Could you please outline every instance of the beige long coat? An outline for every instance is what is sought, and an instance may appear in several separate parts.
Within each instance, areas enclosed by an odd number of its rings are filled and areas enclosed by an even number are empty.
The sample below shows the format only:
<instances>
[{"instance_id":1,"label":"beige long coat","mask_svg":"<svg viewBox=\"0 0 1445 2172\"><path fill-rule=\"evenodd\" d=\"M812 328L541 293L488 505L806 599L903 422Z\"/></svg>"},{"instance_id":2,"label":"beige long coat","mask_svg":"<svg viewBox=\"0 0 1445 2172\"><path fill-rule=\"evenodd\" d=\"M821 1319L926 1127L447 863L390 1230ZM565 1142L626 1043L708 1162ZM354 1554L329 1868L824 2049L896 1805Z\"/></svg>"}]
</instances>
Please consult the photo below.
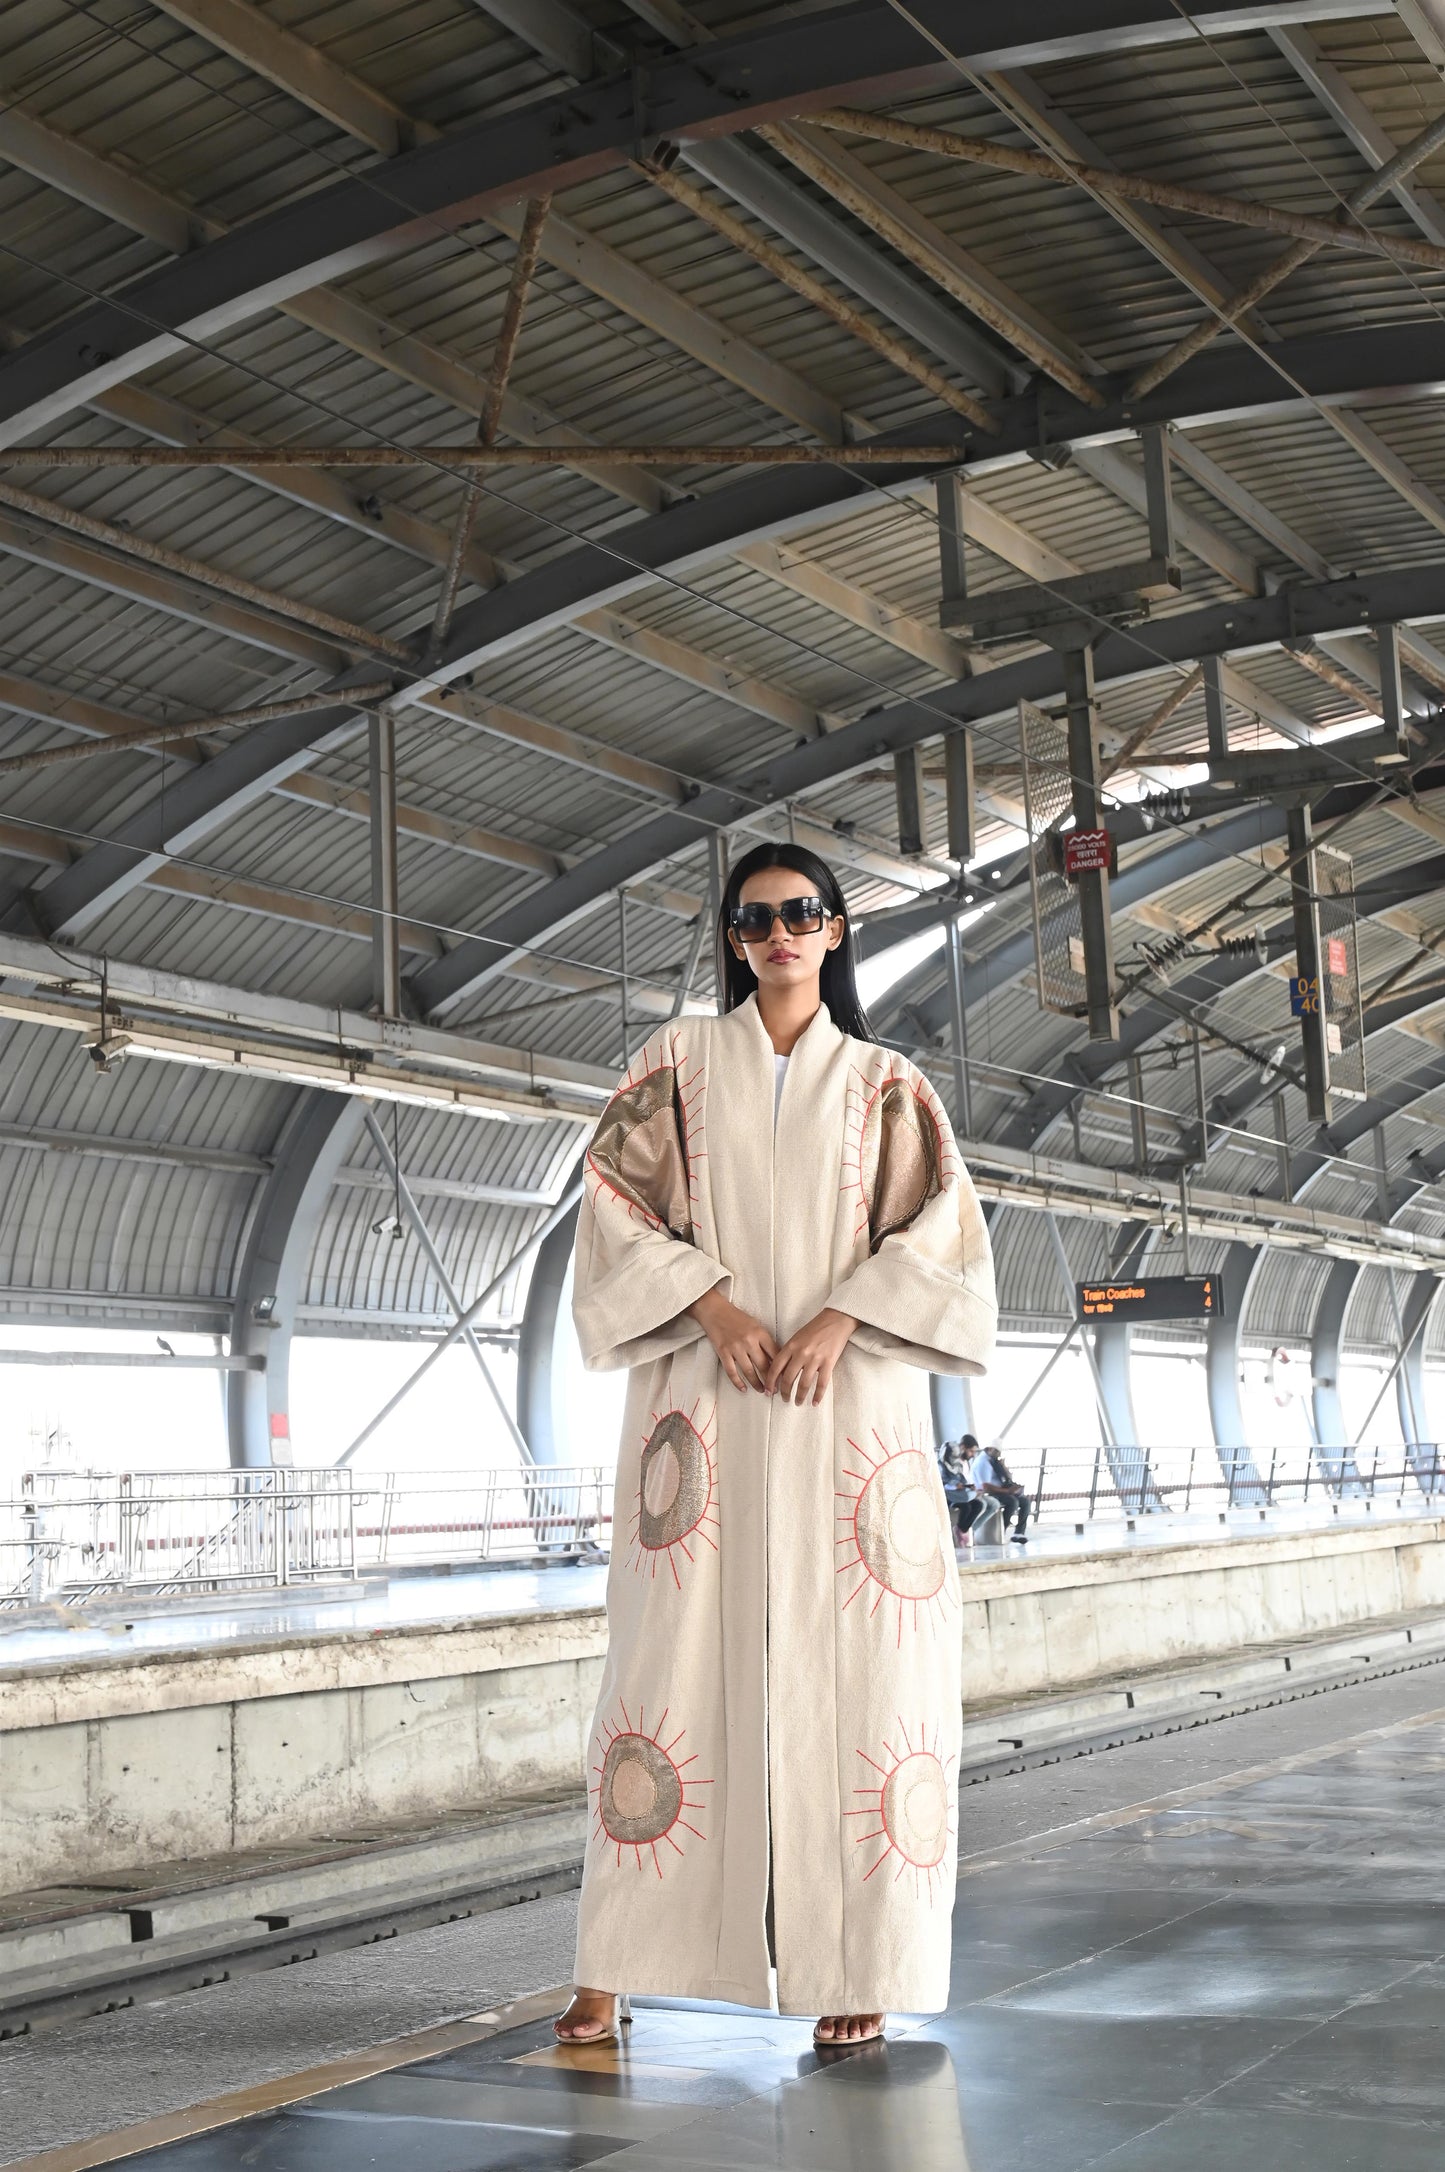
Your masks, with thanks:
<instances>
[{"instance_id":1,"label":"beige long coat","mask_svg":"<svg viewBox=\"0 0 1445 2172\"><path fill-rule=\"evenodd\" d=\"M940 1102L922 1075L899 1056L843 1035L820 1009L793 1049L774 1129L774 1055L754 998L732 1013L665 1026L634 1059L592 1140L577 1243L574 1318L589 1369L630 1368L608 1595L610 1647L588 1755L591 1812L575 1979L592 1987L773 2005L766 1920L771 1866L777 2004L783 2012L935 2011L946 2005L956 1846L961 1664L957 1573L931 1436L928 1372L982 1373L993 1348L997 1311L987 1231ZM686 1306L715 1285L784 1339L829 1303L860 1320L819 1407L735 1389Z\"/></svg>"}]
</instances>

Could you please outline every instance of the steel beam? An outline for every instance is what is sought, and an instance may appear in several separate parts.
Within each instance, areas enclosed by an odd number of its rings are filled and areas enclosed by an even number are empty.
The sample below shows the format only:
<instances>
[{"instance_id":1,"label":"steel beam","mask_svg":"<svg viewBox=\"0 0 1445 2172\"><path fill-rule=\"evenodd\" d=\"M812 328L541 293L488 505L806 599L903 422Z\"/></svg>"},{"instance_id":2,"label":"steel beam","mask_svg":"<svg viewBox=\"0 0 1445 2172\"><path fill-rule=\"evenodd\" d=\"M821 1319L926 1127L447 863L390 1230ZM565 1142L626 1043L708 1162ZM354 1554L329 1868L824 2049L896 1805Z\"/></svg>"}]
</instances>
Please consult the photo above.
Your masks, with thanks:
<instances>
[{"instance_id":1,"label":"steel beam","mask_svg":"<svg viewBox=\"0 0 1445 2172\"><path fill-rule=\"evenodd\" d=\"M953 304L946 302L817 201L750 147L725 140L684 146L683 161L801 251L808 261L833 275L880 314L886 324L898 326L962 378L992 394L1021 391L1025 374Z\"/></svg>"},{"instance_id":2,"label":"steel beam","mask_svg":"<svg viewBox=\"0 0 1445 2172\"><path fill-rule=\"evenodd\" d=\"M454 1284L392 1147L374 1113L368 1106L364 1125L381 1160L383 1172L389 1175L404 1216L422 1250L457 1324L464 1322L467 1309ZM470 1325L462 1325L462 1338L478 1367L487 1392L524 1464L531 1460L529 1448L493 1374L482 1344Z\"/></svg>"},{"instance_id":3,"label":"steel beam","mask_svg":"<svg viewBox=\"0 0 1445 2172\"><path fill-rule=\"evenodd\" d=\"M1259 566L1239 545L1185 506L1172 507L1172 525L1177 544L1246 595L1263 594L1265 583ZM1077 451L1073 464L1093 478L1134 511L1147 518L1146 474L1116 446L1100 446Z\"/></svg>"},{"instance_id":4,"label":"steel beam","mask_svg":"<svg viewBox=\"0 0 1445 2172\"><path fill-rule=\"evenodd\" d=\"M540 1244L527 1288L517 1353L517 1416L533 1463L563 1465L587 1460L591 1444L574 1442L569 1438L559 1390L562 1376L574 1344L574 1332L567 1302L579 1209L575 1208Z\"/></svg>"},{"instance_id":5,"label":"steel beam","mask_svg":"<svg viewBox=\"0 0 1445 2172\"><path fill-rule=\"evenodd\" d=\"M1365 1270L1358 1262L1335 1261L1323 1287L1312 1326L1310 1359L1315 1445L1312 1451L1329 1492L1341 1495L1363 1490L1353 1445L1347 1440L1340 1388L1344 1322L1359 1276Z\"/></svg>"},{"instance_id":6,"label":"steel beam","mask_svg":"<svg viewBox=\"0 0 1445 2172\"><path fill-rule=\"evenodd\" d=\"M1415 1278L1405 1300L1400 1321L1400 1363L1396 1378L1397 1408L1407 1458L1423 1491L1438 1491L1440 1466L1438 1445L1432 1437L1428 1421L1424 1346L1431 1316L1442 1289L1441 1279L1423 1274Z\"/></svg>"},{"instance_id":7,"label":"steel beam","mask_svg":"<svg viewBox=\"0 0 1445 2172\"><path fill-rule=\"evenodd\" d=\"M348 743L362 726L357 711L339 699L336 707L262 725L206 764L183 775L118 830L114 840L93 848L36 892L36 902L51 936L64 940L83 931L172 855L183 854L246 806L320 754Z\"/></svg>"},{"instance_id":8,"label":"steel beam","mask_svg":"<svg viewBox=\"0 0 1445 2172\"><path fill-rule=\"evenodd\" d=\"M247 0L156 0L168 14L346 133L368 144L388 159L394 158L416 131L408 116L384 94L281 25ZM428 127L424 132L432 137L438 132Z\"/></svg>"},{"instance_id":9,"label":"steel beam","mask_svg":"<svg viewBox=\"0 0 1445 2172\"><path fill-rule=\"evenodd\" d=\"M1375 172L1390 164L1400 149L1365 102L1354 90L1338 68L1322 52L1307 30L1293 20L1289 25L1271 24L1268 34L1368 164ZM1395 180L1391 192L1427 239L1445 243L1445 209L1424 185L1408 174Z\"/></svg>"},{"instance_id":10,"label":"steel beam","mask_svg":"<svg viewBox=\"0 0 1445 2172\"><path fill-rule=\"evenodd\" d=\"M1242 1322L1251 1277L1259 1255L1257 1248L1234 1243L1228 1247L1221 1271L1224 1295L1223 1313L1209 1320L1206 1331L1206 1383L1212 1431L1222 1473L1231 1486L1231 1502L1242 1484L1251 1489L1248 1498L1263 1498L1260 1477L1247 1436L1242 1409L1239 1378Z\"/></svg>"},{"instance_id":11,"label":"steel beam","mask_svg":"<svg viewBox=\"0 0 1445 2172\"><path fill-rule=\"evenodd\" d=\"M96 394L295 296L405 251L421 233L448 231L501 205L574 185L626 163L639 132L634 83L626 76L580 86L552 99L482 119L386 161L384 186L365 168L304 196L132 282L121 296L98 299L0 362L0 416L8 443L25 437ZM787 19L709 46L704 54L667 53L648 65L647 106L650 126L660 134L733 133L784 110L846 94L888 99L942 79L949 73L926 42L883 0L862 0L834 19L824 40L811 20Z\"/></svg>"},{"instance_id":12,"label":"steel beam","mask_svg":"<svg viewBox=\"0 0 1445 2172\"><path fill-rule=\"evenodd\" d=\"M1309 805L1289 808L1286 829L1296 977L1316 990L1314 1009L1306 1009L1299 1019L1307 1114L1315 1124L1328 1124L1331 1114L1329 1058L1326 1040L1326 1010L1320 951L1320 938L1312 823Z\"/></svg>"},{"instance_id":13,"label":"steel beam","mask_svg":"<svg viewBox=\"0 0 1445 2172\"><path fill-rule=\"evenodd\" d=\"M554 68L580 82L592 77L597 61L595 37L583 18L560 0L475 0L482 10L551 64Z\"/></svg>"},{"instance_id":14,"label":"steel beam","mask_svg":"<svg viewBox=\"0 0 1445 2172\"><path fill-rule=\"evenodd\" d=\"M230 1342L233 1356L262 1358L264 1371L240 1370L227 1375L227 1416L231 1463L239 1467L292 1462L289 1384L290 1346L316 1235L335 1178L362 1134L364 1103L323 1090L297 1093L274 1152L273 1165L252 1216L233 1300Z\"/></svg>"},{"instance_id":15,"label":"steel beam","mask_svg":"<svg viewBox=\"0 0 1445 2172\"><path fill-rule=\"evenodd\" d=\"M941 630L884 597L845 580L819 562L779 544L760 542L742 545L734 555L741 564L922 663L947 680L964 677L969 667L965 650Z\"/></svg>"},{"instance_id":16,"label":"steel beam","mask_svg":"<svg viewBox=\"0 0 1445 2172\"><path fill-rule=\"evenodd\" d=\"M415 997L424 1010L450 1008L487 983L514 953L571 924L602 896L649 867L691 846L713 826L725 827L889 754L939 735L944 716L963 724L1006 716L1020 697L1039 703L1063 691L1062 659L1041 653L930 694L927 706L906 699L789 751L731 781L701 788L686 807L647 820L540 892L524 898L419 976ZM1109 634L1094 649L1097 681L1125 681L1156 671L1161 663L1257 647L1374 618L1445 616L1445 567L1426 567L1315 587L1301 583L1285 597L1259 598L1153 621L1144 640L1127 631ZM514 646L520 582L479 600L458 622L457 638L470 664Z\"/></svg>"},{"instance_id":17,"label":"steel beam","mask_svg":"<svg viewBox=\"0 0 1445 2172\"><path fill-rule=\"evenodd\" d=\"M372 930L372 1001L382 1017L399 1018L402 1012L401 989L399 878L397 803L396 722L394 711L384 710L371 716L368 725Z\"/></svg>"},{"instance_id":18,"label":"steel beam","mask_svg":"<svg viewBox=\"0 0 1445 2172\"><path fill-rule=\"evenodd\" d=\"M1092 648L1084 644L1066 649L1061 658L1066 714L1068 761L1072 787L1072 809L1076 829L1093 830L1103 826L1102 790L1095 704ZM1119 1030L1107 868L1085 870L1076 877L1080 914L1089 1039L1094 1042L1117 1042Z\"/></svg>"},{"instance_id":19,"label":"steel beam","mask_svg":"<svg viewBox=\"0 0 1445 2172\"><path fill-rule=\"evenodd\" d=\"M1127 1052L1135 1051L1179 1019L1181 1005L1187 1011L1201 1010L1214 998L1262 970L1254 958L1221 956L1188 973L1172 989L1173 1003L1137 1002L1121 1023L1121 1043ZM1116 1060L1109 1048L1075 1050L1059 1062L1056 1076L1037 1088L1022 1109L1010 1117L1001 1135L1004 1144L1033 1147L1081 1094L1090 1090ZM1362 917L1367 917L1373 906L1412 895L1433 895L1445 881L1444 853L1360 885L1359 898ZM1267 951L1276 958L1287 954L1294 941L1293 921L1277 921L1266 930ZM1269 809L1240 819L1240 832L1271 817L1275 836L1284 828L1284 811ZM1200 837L1201 846L1213 845L1216 862L1229 832L1215 830ZM942 997L924 1013L929 1024L943 1024ZM1001 979L1001 955L990 963L989 986L997 987ZM1350 1122L1364 1104L1351 1104L1340 1121ZM1160 869L1154 889L1166 887L1166 870ZM1173 864L1180 866L1196 864L1190 856ZM1139 871L1146 878L1149 861Z\"/></svg>"}]
</instances>

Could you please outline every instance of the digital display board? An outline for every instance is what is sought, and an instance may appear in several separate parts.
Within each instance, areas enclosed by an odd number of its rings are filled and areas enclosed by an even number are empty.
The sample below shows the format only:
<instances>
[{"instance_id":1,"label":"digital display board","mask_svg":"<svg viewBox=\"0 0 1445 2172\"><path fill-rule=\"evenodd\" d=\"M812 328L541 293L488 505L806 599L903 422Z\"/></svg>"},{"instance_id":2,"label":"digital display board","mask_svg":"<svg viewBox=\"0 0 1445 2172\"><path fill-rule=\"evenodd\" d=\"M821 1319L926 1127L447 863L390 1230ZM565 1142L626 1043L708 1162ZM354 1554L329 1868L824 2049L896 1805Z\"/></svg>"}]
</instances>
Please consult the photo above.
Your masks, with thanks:
<instances>
[{"instance_id":1,"label":"digital display board","mask_svg":"<svg viewBox=\"0 0 1445 2172\"><path fill-rule=\"evenodd\" d=\"M1111 1318L1130 1320L1198 1319L1223 1318L1224 1312L1222 1283L1218 1275L1124 1278L1114 1281L1082 1282L1075 1286L1080 1320Z\"/></svg>"}]
</instances>

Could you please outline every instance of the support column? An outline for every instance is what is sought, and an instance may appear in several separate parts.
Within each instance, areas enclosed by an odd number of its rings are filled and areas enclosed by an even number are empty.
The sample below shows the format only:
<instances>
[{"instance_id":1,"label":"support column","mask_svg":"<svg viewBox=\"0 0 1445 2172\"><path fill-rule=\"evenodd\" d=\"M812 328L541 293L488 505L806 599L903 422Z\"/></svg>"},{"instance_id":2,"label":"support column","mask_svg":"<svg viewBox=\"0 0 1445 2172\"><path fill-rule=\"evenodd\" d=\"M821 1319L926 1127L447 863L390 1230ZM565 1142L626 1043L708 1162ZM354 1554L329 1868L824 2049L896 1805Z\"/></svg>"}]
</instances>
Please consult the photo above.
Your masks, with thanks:
<instances>
[{"instance_id":1,"label":"support column","mask_svg":"<svg viewBox=\"0 0 1445 2172\"><path fill-rule=\"evenodd\" d=\"M575 1443L568 1438L559 1387L573 1337L570 1310L565 1304L580 1205L540 1244L529 1284L521 1324L517 1357L517 1420L536 1464L562 1465L594 1460L599 1443Z\"/></svg>"},{"instance_id":2,"label":"support column","mask_svg":"<svg viewBox=\"0 0 1445 2172\"><path fill-rule=\"evenodd\" d=\"M961 727L948 733L944 738L947 835L947 855L963 869L972 862L977 852L974 744L971 729Z\"/></svg>"},{"instance_id":3,"label":"support column","mask_svg":"<svg viewBox=\"0 0 1445 2172\"><path fill-rule=\"evenodd\" d=\"M961 931L956 918L950 918L947 927L945 950L951 1015L950 1021L955 1090L954 1121L959 1138L966 1141L973 1137L971 1084L969 1076L964 959Z\"/></svg>"},{"instance_id":4,"label":"support column","mask_svg":"<svg viewBox=\"0 0 1445 2172\"><path fill-rule=\"evenodd\" d=\"M966 1433L976 1434L972 1396L972 1382L961 1376L931 1374L930 1379L930 1402L936 1442L959 1439Z\"/></svg>"},{"instance_id":5,"label":"support column","mask_svg":"<svg viewBox=\"0 0 1445 2172\"><path fill-rule=\"evenodd\" d=\"M1080 1343L1092 1375L1109 1469L1120 1498L1129 1508L1145 1511L1162 1507L1145 1452L1138 1439L1129 1374L1130 1330L1119 1323L1103 1322L1092 1332L1086 1327L1079 1328ZM1076 1285L1056 1218L1051 1212L1044 1217L1058 1267L1065 1286L1067 1311L1073 1316L1077 1305Z\"/></svg>"},{"instance_id":6,"label":"support column","mask_svg":"<svg viewBox=\"0 0 1445 2172\"><path fill-rule=\"evenodd\" d=\"M1315 989L1314 1006L1300 1018L1307 1112L1312 1123L1328 1124L1331 1114L1326 1018L1320 967L1320 942L1311 811L1307 805L1287 810L1287 838L1297 977Z\"/></svg>"},{"instance_id":7,"label":"support column","mask_svg":"<svg viewBox=\"0 0 1445 2172\"><path fill-rule=\"evenodd\" d=\"M252 1216L233 1299L231 1353L264 1356L265 1372L231 1371L226 1376L230 1462L239 1467L293 1462L290 1422L289 1356L296 1315L319 1223L337 1173L349 1157L363 1129L364 1104L354 1098L317 1089L301 1093L278 1142L273 1165Z\"/></svg>"},{"instance_id":8,"label":"support column","mask_svg":"<svg viewBox=\"0 0 1445 2172\"><path fill-rule=\"evenodd\" d=\"M1311 1344L1312 1405L1316 1440L1313 1453L1323 1479L1330 1492L1341 1496L1362 1490L1354 1451L1346 1433L1340 1389L1344 1321L1362 1268L1359 1262L1340 1260L1333 1264L1323 1286L1312 1329Z\"/></svg>"},{"instance_id":9,"label":"support column","mask_svg":"<svg viewBox=\"0 0 1445 2172\"><path fill-rule=\"evenodd\" d=\"M1406 716L1401 678L1398 630L1394 624L1382 623L1375 627L1379 664L1382 720L1385 734L1393 740L1394 750L1400 760L1409 760L1410 743L1406 728Z\"/></svg>"},{"instance_id":10,"label":"support column","mask_svg":"<svg viewBox=\"0 0 1445 2172\"><path fill-rule=\"evenodd\" d=\"M1068 760L1071 779L1073 812L1077 828L1093 830L1104 827L1101 777L1096 726L1092 650L1086 646L1065 648L1061 655L1066 699ZM1083 944L1089 1040L1118 1041L1118 1013L1114 1001L1115 976L1107 869L1081 871L1076 878Z\"/></svg>"},{"instance_id":11,"label":"support column","mask_svg":"<svg viewBox=\"0 0 1445 2172\"><path fill-rule=\"evenodd\" d=\"M1423 1491L1439 1490L1437 1444L1424 1436L1429 1432L1425 1402L1424 1347L1429 1320L1442 1285L1436 1277L1426 1274L1416 1274L1402 1309L1401 1340L1403 1354L1395 1384L1406 1458Z\"/></svg>"},{"instance_id":12,"label":"support column","mask_svg":"<svg viewBox=\"0 0 1445 2172\"><path fill-rule=\"evenodd\" d=\"M1201 659L1200 667L1205 703L1207 746L1210 757L1225 756L1229 753L1228 731L1223 684L1223 659L1216 655Z\"/></svg>"},{"instance_id":13,"label":"support column","mask_svg":"<svg viewBox=\"0 0 1445 2172\"><path fill-rule=\"evenodd\" d=\"M388 710L379 710L370 717L369 736L372 920L372 1000L380 1015L391 1018L401 1016L401 991L395 716Z\"/></svg>"},{"instance_id":14,"label":"support column","mask_svg":"<svg viewBox=\"0 0 1445 2172\"><path fill-rule=\"evenodd\" d=\"M921 746L913 746L898 750L893 761L899 854L906 858L920 856L926 849L926 805L924 791Z\"/></svg>"},{"instance_id":15,"label":"support column","mask_svg":"<svg viewBox=\"0 0 1445 2172\"><path fill-rule=\"evenodd\" d=\"M1242 1318L1253 1276L1261 1256L1259 1248L1234 1243L1228 1248L1221 1272L1224 1296L1224 1316L1211 1318L1206 1329L1206 1380L1211 1424L1222 1475L1231 1488L1231 1500L1257 1500L1263 1497L1262 1481L1246 1436L1239 1382Z\"/></svg>"}]
</instances>

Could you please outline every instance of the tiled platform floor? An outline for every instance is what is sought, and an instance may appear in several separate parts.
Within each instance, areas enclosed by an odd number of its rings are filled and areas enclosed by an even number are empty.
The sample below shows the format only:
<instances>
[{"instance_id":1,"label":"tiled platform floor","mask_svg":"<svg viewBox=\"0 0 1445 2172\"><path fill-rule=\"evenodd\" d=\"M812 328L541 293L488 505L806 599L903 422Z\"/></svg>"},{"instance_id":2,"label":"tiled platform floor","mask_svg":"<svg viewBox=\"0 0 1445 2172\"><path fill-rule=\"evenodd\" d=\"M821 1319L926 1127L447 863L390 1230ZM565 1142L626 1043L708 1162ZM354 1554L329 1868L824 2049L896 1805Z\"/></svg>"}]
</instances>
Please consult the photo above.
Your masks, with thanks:
<instances>
[{"instance_id":1,"label":"tiled platform floor","mask_svg":"<svg viewBox=\"0 0 1445 2172\"><path fill-rule=\"evenodd\" d=\"M943 2017L894 2019L887 2044L819 2060L805 2020L644 2004L624 2049L558 2050L540 2012L497 2034L451 2030L441 2051L310 2094L213 2129L126 2157L143 2172L542 2172L600 2164L612 2172L722 2172L722 2168L807 2172L1218 2172L1438 2172L1445 2163L1445 1848L1438 1815L1445 1764L1445 1712L1439 1711L965 1860L956 1919L953 2004Z\"/></svg>"}]
</instances>

